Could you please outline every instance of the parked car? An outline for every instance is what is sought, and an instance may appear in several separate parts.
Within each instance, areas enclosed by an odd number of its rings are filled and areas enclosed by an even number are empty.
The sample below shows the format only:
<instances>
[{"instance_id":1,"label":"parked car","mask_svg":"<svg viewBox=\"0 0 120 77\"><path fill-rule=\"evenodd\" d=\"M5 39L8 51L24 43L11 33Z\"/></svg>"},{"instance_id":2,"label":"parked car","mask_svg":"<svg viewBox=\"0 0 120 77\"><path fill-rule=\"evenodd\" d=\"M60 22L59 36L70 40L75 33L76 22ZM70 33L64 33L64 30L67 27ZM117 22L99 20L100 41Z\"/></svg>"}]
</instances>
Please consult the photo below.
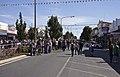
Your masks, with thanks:
<instances>
[{"instance_id":1,"label":"parked car","mask_svg":"<svg viewBox=\"0 0 120 77\"><path fill-rule=\"evenodd\" d=\"M95 48L103 48L103 46L102 45L98 43L94 43L92 46Z\"/></svg>"}]
</instances>

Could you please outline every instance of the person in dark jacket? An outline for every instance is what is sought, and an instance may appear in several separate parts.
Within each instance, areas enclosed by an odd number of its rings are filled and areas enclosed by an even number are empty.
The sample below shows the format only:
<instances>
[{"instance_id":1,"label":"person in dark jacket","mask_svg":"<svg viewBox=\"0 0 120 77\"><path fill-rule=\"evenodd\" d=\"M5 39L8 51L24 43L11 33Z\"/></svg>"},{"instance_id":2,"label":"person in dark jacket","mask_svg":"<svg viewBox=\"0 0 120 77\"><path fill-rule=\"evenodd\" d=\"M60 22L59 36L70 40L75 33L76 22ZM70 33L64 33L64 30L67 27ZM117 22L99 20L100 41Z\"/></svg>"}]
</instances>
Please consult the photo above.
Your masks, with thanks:
<instances>
[{"instance_id":1,"label":"person in dark jacket","mask_svg":"<svg viewBox=\"0 0 120 77\"><path fill-rule=\"evenodd\" d=\"M64 39L62 42L62 47L63 53L65 51L66 47L66 41Z\"/></svg>"},{"instance_id":2,"label":"person in dark jacket","mask_svg":"<svg viewBox=\"0 0 120 77\"><path fill-rule=\"evenodd\" d=\"M84 45L82 41L79 41L79 53L80 51L82 55L83 54L82 49L83 49L83 45Z\"/></svg>"},{"instance_id":3,"label":"person in dark jacket","mask_svg":"<svg viewBox=\"0 0 120 77\"><path fill-rule=\"evenodd\" d=\"M112 63L113 55L113 45L110 41L109 46L109 53L110 59L110 63Z\"/></svg>"},{"instance_id":4,"label":"person in dark jacket","mask_svg":"<svg viewBox=\"0 0 120 77\"><path fill-rule=\"evenodd\" d=\"M72 41L71 44L71 56L72 58L74 54L75 44L74 46L74 41Z\"/></svg>"}]
</instances>

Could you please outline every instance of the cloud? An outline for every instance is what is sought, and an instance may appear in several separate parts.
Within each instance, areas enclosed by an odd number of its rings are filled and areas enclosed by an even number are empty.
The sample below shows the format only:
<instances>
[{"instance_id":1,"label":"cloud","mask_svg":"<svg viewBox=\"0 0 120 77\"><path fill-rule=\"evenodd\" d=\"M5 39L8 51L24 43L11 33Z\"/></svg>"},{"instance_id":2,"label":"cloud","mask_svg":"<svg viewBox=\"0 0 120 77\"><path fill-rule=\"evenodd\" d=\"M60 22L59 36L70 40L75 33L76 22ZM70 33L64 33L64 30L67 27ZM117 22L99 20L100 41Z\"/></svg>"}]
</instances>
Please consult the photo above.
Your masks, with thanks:
<instances>
[{"instance_id":1,"label":"cloud","mask_svg":"<svg viewBox=\"0 0 120 77\"><path fill-rule=\"evenodd\" d=\"M5 14L0 14L0 18L1 17L12 19L14 18L14 16Z\"/></svg>"},{"instance_id":2,"label":"cloud","mask_svg":"<svg viewBox=\"0 0 120 77\"><path fill-rule=\"evenodd\" d=\"M48 17L46 16L37 16L36 21L36 27L39 27L47 25ZM34 17L32 16L23 16L23 20L26 21L27 25L28 23L28 27L32 26L33 28L34 22Z\"/></svg>"},{"instance_id":3,"label":"cloud","mask_svg":"<svg viewBox=\"0 0 120 77\"><path fill-rule=\"evenodd\" d=\"M62 22L63 25L68 25L81 24L89 24L87 23L92 24L94 24L90 22L92 22L96 19L93 17L79 16L81 17L68 18L66 18L62 19L63 24Z\"/></svg>"},{"instance_id":4,"label":"cloud","mask_svg":"<svg viewBox=\"0 0 120 77\"><path fill-rule=\"evenodd\" d=\"M52 8L50 8L48 9L52 15L58 15L56 16L60 15L60 14L62 10L60 8L54 7Z\"/></svg>"}]
</instances>

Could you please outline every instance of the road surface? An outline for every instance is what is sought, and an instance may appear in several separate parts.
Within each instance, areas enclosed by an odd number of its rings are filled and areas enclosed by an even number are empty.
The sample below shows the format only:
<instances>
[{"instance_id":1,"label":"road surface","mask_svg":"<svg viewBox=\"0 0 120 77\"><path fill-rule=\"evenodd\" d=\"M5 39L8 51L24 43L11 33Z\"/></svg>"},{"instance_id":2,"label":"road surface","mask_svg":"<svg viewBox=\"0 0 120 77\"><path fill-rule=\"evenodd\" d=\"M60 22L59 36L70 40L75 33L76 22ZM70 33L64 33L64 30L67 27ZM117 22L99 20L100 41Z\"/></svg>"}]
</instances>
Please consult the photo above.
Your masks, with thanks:
<instances>
[{"instance_id":1,"label":"road surface","mask_svg":"<svg viewBox=\"0 0 120 77\"><path fill-rule=\"evenodd\" d=\"M75 55L72 57L71 58L70 51L66 50L65 52L59 51L55 51L49 54L44 54L41 56L28 56L27 58L17 61L14 62L6 65L0 66L0 77L120 77L120 74L109 65L103 58L99 57L92 57L84 55ZM86 52L85 53L86 55Z\"/></svg>"}]
</instances>

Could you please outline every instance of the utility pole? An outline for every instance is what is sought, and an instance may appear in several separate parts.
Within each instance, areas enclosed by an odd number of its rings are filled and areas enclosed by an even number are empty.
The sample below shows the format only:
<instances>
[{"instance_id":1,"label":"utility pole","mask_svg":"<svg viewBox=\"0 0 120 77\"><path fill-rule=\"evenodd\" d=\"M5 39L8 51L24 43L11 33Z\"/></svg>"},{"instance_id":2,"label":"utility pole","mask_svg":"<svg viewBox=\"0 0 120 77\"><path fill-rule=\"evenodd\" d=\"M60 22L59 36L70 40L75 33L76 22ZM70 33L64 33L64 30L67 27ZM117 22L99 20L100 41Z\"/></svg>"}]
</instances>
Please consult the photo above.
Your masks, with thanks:
<instances>
[{"instance_id":1,"label":"utility pole","mask_svg":"<svg viewBox=\"0 0 120 77\"><path fill-rule=\"evenodd\" d=\"M35 39L34 37L34 42L36 42L36 0L34 0L34 33Z\"/></svg>"}]
</instances>

